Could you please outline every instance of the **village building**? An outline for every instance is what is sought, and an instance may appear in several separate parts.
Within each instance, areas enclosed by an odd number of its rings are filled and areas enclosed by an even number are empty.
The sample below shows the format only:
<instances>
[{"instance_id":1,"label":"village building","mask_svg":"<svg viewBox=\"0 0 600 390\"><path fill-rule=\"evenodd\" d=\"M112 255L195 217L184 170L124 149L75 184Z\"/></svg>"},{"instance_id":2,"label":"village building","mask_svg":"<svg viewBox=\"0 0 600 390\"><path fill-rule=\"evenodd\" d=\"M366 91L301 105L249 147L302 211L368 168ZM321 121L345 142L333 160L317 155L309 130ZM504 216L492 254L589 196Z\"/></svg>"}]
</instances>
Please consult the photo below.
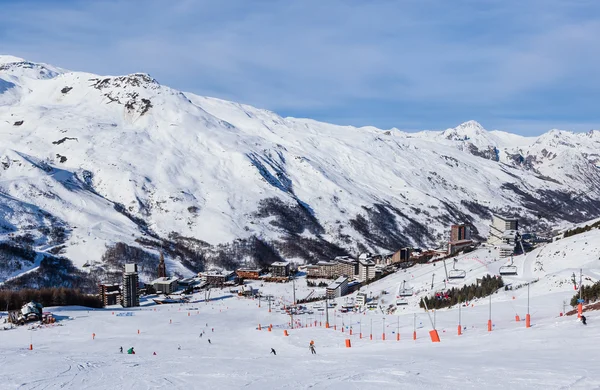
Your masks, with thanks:
<instances>
[{"instance_id":1,"label":"village building","mask_svg":"<svg viewBox=\"0 0 600 390\"><path fill-rule=\"evenodd\" d=\"M124 269L123 277L122 300L122 307L135 307L139 306L139 278L138 273L137 264L125 264Z\"/></svg>"},{"instance_id":2,"label":"village building","mask_svg":"<svg viewBox=\"0 0 600 390\"><path fill-rule=\"evenodd\" d=\"M497 245L503 243L504 241L505 232L510 231L518 231L518 218L513 218L505 217L500 215L494 214L493 216L492 223L490 226L490 232L488 238L488 244L493 245Z\"/></svg>"},{"instance_id":3,"label":"village building","mask_svg":"<svg viewBox=\"0 0 600 390\"><path fill-rule=\"evenodd\" d=\"M157 293L170 294L177 290L178 286L178 277L161 277L151 282L151 284L156 292Z\"/></svg>"},{"instance_id":4,"label":"village building","mask_svg":"<svg viewBox=\"0 0 600 390\"><path fill-rule=\"evenodd\" d=\"M375 267L376 265L374 261L367 257L359 258L358 265L358 280L362 282L367 282L375 278Z\"/></svg>"},{"instance_id":5,"label":"village building","mask_svg":"<svg viewBox=\"0 0 600 390\"><path fill-rule=\"evenodd\" d=\"M406 247L399 250L395 252L392 256L391 260L391 264L396 264L405 262L409 262L411 257L411 248Z\"/></svg>"},{"instance_id":6,"label":"village building","mask_svg":"<svg viewBox=\"0 0 600 390\"><path fill-rule=\"evenodd\" d=\"M116 305L121 303L121 286L115 282L114 284L100 283L98 286L98 290L100 298L103 303L103 306Z\"/></svg>"},{"instance_id":7,"label":"village building","mask_svg":"<svg viewBox=\"0 0 600 390\"><path fill-rule=\"evenodd\" d=\"M272 263L269 269L272 277L281 278L285 278L290 276L290 263L288 262L275 262L273 263Z\"/></svg>"},{"instance_id":8,"label":"village building","mask_svg":"<svg viewBox=\"0 0 600 390\"><path fill-rule=\"evenodd\" d=\"M516 245L516 237L518 233L518 218L510 218L494 214L493 218L487 243L494 246L498 247L499 251L499 257L508 257L514 254L514 249Z\"/></svg>"},{"instance_id":9,"label":"village building","mask_svg":"<svg viewBox=\"0 0 600 390\"><path fill-rule=\"evenodd\" d=\"M219 270L213 269L208 271L199 273L199 275L206 284L212 287L223 287L229 282L233 280L236 274L234 272L225 270Z\"/></svg>"},{"instance_id":10,"label":"village building","mask_svg":"<svg viewBox=\"0 0 600 390\"><path fill-rule=\"evenodd\" d=\"M320 261L315 265L311 266L307 266L307 276L314 278L333 278L336 274L335 275L336 269L336 262Z\"/></svg>"},{"instance_id":11,"label":"village building","mask_svg":"<svg viewBox=\"0 0 600 390\"><path fill-rule=\"evenodd\" d=\"M367 295L368 294L359 292L356 296L355 303L358 306L365 306L367 302Z\"/></svg>"},{"instance_id":12,"label":"village building","mask_svg":"<svg viewBox=\"0 0 600 390\"><path fill-rule=\"evenodd\" d=\"M348 278L344 276L340 276L326 288L326 298L331 299L337 298L343 296L347 294L348 284Z\"/></svg>"},{"instance_id":13,"label":"village building","mask_svg":"<svg viewBox=\"0 0 600 390\"><path fill-rule=\"evenodd\" d=\"M243 279L256 280L260 279L261 271L260 269L255 269L241 268L236 270L236 273L239 278Z\"/></svg>"},{"instance_id":14,"label":"village building","mask_svg":"<svg viewBox=\"0 0 600 390\"><path fill-rule=\"evenodd\" d=\"M448 254L451 255L455 254L461 250L469 247L473 245L473 241L471 240L462 240L460 241L452 241L448 243Z\"/></svg>"},{"instance_id":15,"label":"village building","mask_svg":"<svg viewBox=\"0 0 600 390\"><path fill-rule=\"evenodd\" d=\"M466 240L471 240L471 229L469 225L465 224L457 224L451 226L450 242L454 242Z\"/></svg>"},{"instance_id":16,"label":"village building","mask_svg":"<svg viewBox=\"0 0 600 390\"><path fill-rule=\"evenodd\" d=\"M336 276L342 276L353 277L357 273L358 261L348 257L336 259L334 267L335 271L334 272Z\"/></svg>"}]
</instances>

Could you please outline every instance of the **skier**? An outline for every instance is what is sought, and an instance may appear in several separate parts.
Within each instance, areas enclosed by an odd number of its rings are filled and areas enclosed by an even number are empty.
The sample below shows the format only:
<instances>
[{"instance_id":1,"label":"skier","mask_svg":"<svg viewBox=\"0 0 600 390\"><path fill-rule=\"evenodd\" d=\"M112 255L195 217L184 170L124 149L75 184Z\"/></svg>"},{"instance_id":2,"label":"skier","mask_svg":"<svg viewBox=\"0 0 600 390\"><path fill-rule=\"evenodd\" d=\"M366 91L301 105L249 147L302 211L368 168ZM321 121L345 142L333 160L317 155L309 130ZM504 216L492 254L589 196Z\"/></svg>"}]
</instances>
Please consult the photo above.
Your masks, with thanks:
<instances>
[{"instance_id":1,"label":"skier","mask_svg":"<svg viewBox=\"0 0 600 390\"><path fill-rule=\"evenodd\" d=\"M131 354L135 354L134 348L132 347L126 351L128 352L126 353Z\"/></svg>"},{"instance_id":2,"label":"skier","mask_svg":"<svg viewBox=\"0 0 600 390\"><path fill-rule=\"evenodd\" d=\"M181 345L178 345L178 350L181 350Z\"/></svg>"},{"instance_id":3,"label":"skier","mask_svg":"<svg viewBox=\"0 0 600 390\"><path fill-rule=\"evenodd\" d=\"M312 354L316 354L316 352L315 347L313 343L310 343L309 346L309 350L310 350Z\"/></svg>"},{"instance_id":4,"label":"skier","mask_svg":"<svg viewBox=\"0 0 600 390\"><path fill-rule=\"evenodd\" d=\"M271 353L275 355L276 357L276 352L273 347L272 349L271 347Z\"/></svg>"},{"instance_id":5,"label":"skier","mask_svg":"<svg viewBox=\"0 0 600 390\"><path fill-rule=\"evenodd\" d=\"M583 314L581 317L581 322L582 320L583 325L587 325L586 320L586 318Z\"/></svg>"},{"instance_id":6,"label":"skier","mask_svg":"<svg viewBox=\"0 0 600 390\"><path fill-rule=\"evenodd\" d=\"M214 332L214 328L212 328L212 332Z\"/></svg>"},{"instance_id":7,"label":"skier","mask_svg":"<svg viewBox=\"0 0 600 390\"><path fill-rule=\"evenodd\" d=\"M123 353L123 348L121 345L120 349L120 353Z\"/></svg>"},{"instance_id":8,"label":"skier","mask_svg":"<svg viewBox=\"0 0 600 390\"><path fill-rule=\"evenodd\" d=\"M211 340L209 339L208 338L208 343L211 344Z\"/></svg>"},{"instance_id":9,"label":"skier","mask_svg":"<svg viewBox=\"0 0 600 390\"><path fill-rule=\"evenodd\" d=\"M202 338L203 334L204 333L200 333L199 337Z\"/></svg>"}]
</instances>

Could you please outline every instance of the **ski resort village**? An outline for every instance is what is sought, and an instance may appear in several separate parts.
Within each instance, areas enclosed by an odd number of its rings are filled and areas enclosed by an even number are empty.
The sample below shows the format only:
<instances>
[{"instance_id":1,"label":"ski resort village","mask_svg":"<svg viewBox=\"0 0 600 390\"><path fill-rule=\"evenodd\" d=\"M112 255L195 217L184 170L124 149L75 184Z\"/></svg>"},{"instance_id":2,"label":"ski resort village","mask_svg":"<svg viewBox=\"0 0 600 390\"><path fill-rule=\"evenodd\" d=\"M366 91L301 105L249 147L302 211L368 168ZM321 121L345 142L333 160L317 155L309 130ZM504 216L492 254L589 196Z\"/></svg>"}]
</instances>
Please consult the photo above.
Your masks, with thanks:
<instances>
[{"instance_id":1,"label":"ski resort village","mask_svg":"<svg viewBox=\"0 0 600 390\"><path fill-rule=\"evenodd\" d=\"M264 268L248 265L232 270L215 268L182 279L169 270L162 254L153 281L141 282L137 263L125 263L119 282L99 282L97 295L103 307L65 306L42 308L39 297L20 308L3 313L1 369L6 388L206 388L362 388L583 388L600 385L600 377L589 363L597 354L595 344L600 339L594 302L598 298L600 250L600 223L596 221L562 230L552 237L540 238L519 230L518 219L494 215L488 239L482 243L472 239L469 224L451 225L444 248L433 249L401 248L394 252L337 257L308 264L281 261ZM36 367L26 375L18 373L24 365Z\"/></svg>"},{"instance_id":2,"label":"ski resort village","mask_svg":"<svg viewBox=\"0 0 600 390\"><path fill-rule=\"evenodd\" d=\"M76 71L0 54L0 389L573 389L600 389L600 373L595 366L600 357L600 133L552 130L538 136L526 136L488 129L473 120L442 131L412 131L346 126L284 116L252 106L175 90L143 72L111 77Z\"/></svg>"}]
</instances>

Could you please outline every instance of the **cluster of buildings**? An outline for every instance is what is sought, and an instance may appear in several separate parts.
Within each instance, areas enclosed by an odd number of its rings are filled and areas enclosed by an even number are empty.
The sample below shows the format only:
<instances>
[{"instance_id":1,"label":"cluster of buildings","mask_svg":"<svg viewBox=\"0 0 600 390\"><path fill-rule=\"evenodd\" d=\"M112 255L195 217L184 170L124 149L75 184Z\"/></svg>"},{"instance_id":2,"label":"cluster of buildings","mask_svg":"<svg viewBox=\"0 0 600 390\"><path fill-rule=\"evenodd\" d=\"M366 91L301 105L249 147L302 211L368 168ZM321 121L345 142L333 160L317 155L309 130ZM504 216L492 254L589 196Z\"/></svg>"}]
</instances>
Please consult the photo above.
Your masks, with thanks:
<instances>
[{"instance_id":1,"label":"cluster of buildings","mask_svg":"<svg viewBox=\"0 0 600 390\"><path fill-rule=\"evenodd\" d=\"M264 273L262 269L254 268L240 268L235 271L236 276L241 279L256 280L262 280L268 282L285 282L289 281L291 275L295 273L296 271L290 262L281 261L272 263L269 267L268 272Z\"/></svg>"},{"instance_id":2,"label":"cluster of buildings","mask_svg":"<svg viewBox=\"0 0 600 390\"><path fill-rule=\"evenodd\" d=\"M333 298L345 295L354 291L364 284L382 275L393 266L401 266L429 260L434 257L454 254L473 245L470 226L465 223L452 225L450 229L450 237L446 251L416 251L412 253L411 248L403 248L393 253L372 254L364 253L356 258L345 256L337 257L330 261L320 261L313 265L306 265L307 278L335 279L326 289L327 297ZM181 287L222 287L236 284L237 279L261 280L269 282L284 282L289 280L291 275L296 272L291 263L282 261L271 264L267 273L257 268L240 268L235 271L213 270L199 273L198 277L183 279L168 277L163 255L161 254L158 267L158 278L150 283L156 293L171 294ZM136 264L125 264L121 284L99 283L99 294L105 306L119 304L125 307L139 306L139 278ZM518 219L494 214L487 243L498 248L500 257L509 257L514 253L518 232Z\"/></svg>"},{"instance_id":3,"label":"cluster of buildings","mask_svg":"<svg viewBox=\"0 0 600 390\"><path fill-rule=\"evenodd\" d=\"M497 214L493 214L489 235L487 240L487 244L498 248L499 252L499 257L503 258L508 257L514 254L515 247L517 243L519 224L518 218L508 217ZM448 255L453 255L461 250L474 244L472 239L470 226L465 224L451 225L450 239L448 243Z\"/></svg>"},{"instance_id":4,"label":"cluster of buildings","mask_svg":"<svg viewBox=\"0 0 600 390\"><path fill-rule=\"evenodd\" d=\"M307 277L311 278L334 279L343 276L363 282L367 282L382 274L391 266L410 261L411 252L409 248L404 248L394 253L386 253L374 255L367 253L363 253L357 258L352 258L349 256L340 256L335 258L331 261L320 261L313 265L306 266Z\"/></svg>"},{"instance_id":5,"label":"cluster of buildings","mask_svg":"<svg viewBox=\"0 0 600 390\"><path fill-rule=\"evenodd\" d=\"M137 264L125 264L122 279L122 284L114 283L100 283L98 286L99 295L105 307L106 306L120 304L124 307L134 307L139 306L139 278Z\"/></svg>"}]
</instances>

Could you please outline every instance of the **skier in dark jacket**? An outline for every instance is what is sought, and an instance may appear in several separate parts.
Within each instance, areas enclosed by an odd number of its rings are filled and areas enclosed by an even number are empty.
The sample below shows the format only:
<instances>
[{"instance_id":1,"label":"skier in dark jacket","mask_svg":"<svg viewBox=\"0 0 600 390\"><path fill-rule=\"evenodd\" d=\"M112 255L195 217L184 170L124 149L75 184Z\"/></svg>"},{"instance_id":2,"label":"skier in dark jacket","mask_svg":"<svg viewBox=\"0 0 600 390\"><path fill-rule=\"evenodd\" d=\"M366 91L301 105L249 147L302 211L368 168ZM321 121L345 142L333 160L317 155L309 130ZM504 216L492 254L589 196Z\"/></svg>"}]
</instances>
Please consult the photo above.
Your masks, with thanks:
<instances>
[{"instance_id":1,"label":"skier in dark jacket","mask_svg":"<svg viewBox=\"0 0 600 390\"><path fill-rule=\"evenodd\" d=\"M120 349L120 353L123 353L123 348L121 345Z\"/></svg>"},{"instance_id":2,"label":"skier in dark jacket","mask_svg":"<svg viewBox=\"0 0 600 390\"><path fill-rule=\"evenodd\" d=\"M271 348L271 353L275 355L276 355L276 350L275 352L274 348Z\"/></svg>"},{"instance_id":3,"label":"skier in dark jacket","mask_svg":"<svg viewBox=\"0 0 600 390\"><path fill-rule=\"evenodd\" d=\"M586 318L583 314L581 317L581 322L582 320L583 325L587 325L586 320Z\"/></svg>"},{"instance_id":4,"label":"skier in dark jacket","mask_svg":"<svg viewBox=\"0 0 600 390\"><path fill-rule=\"evenodd\" d=\"M316 354L316 352L315 347L313 343L312 343L310 344L309 345L309 349L311 352L311 354Z\"/></svg>"},{"instance_id":5,"label":"skier in dark jacket","mask_svg":"<svg viewBox=\"0 0 600 390\"><path fill-rule=\"evenodd\" d=\"M211 344L211 340L209 339L208 338L208 343Z\"/></svg>"}]
</instances>

